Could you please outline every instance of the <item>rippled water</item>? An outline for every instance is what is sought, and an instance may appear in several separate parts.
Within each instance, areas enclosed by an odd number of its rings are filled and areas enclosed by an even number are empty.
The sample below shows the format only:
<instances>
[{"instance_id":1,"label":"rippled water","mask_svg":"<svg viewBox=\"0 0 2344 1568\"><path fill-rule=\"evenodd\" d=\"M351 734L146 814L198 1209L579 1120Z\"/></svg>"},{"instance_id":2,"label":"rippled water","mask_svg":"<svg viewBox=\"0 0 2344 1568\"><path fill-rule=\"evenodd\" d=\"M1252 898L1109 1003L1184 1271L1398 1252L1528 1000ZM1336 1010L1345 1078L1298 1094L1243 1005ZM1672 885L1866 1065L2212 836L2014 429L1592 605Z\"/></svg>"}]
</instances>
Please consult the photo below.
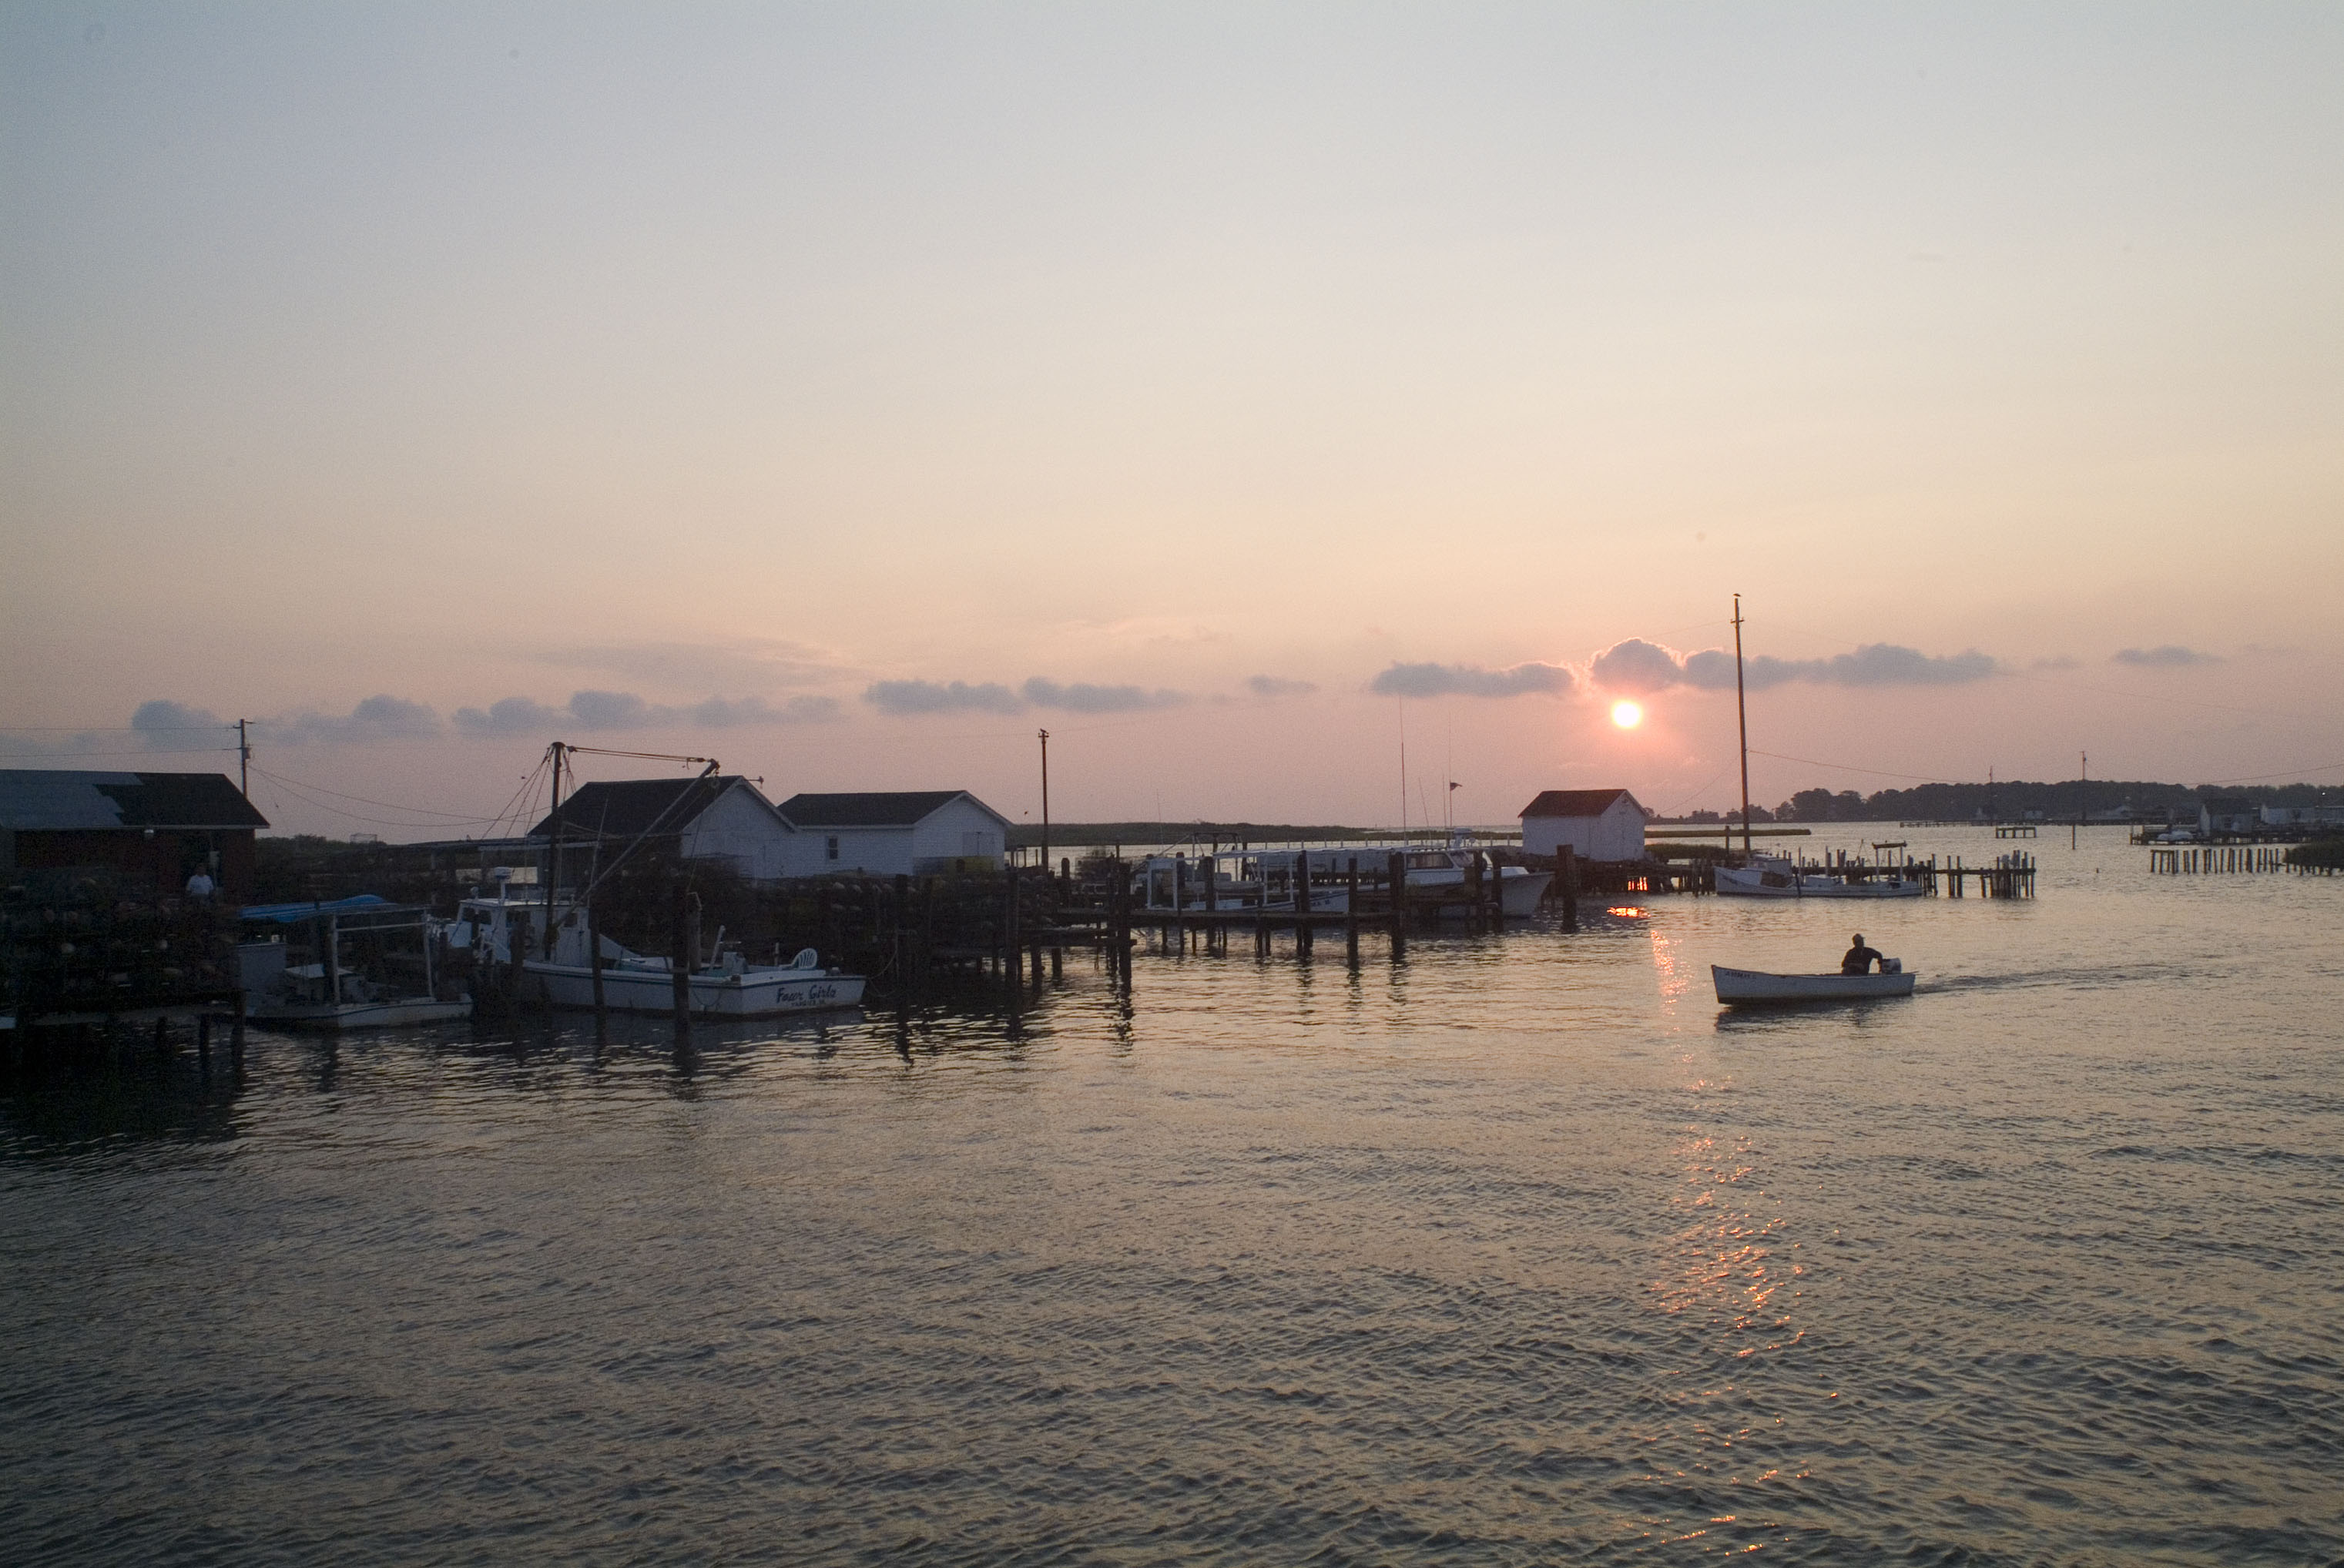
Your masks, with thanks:
<instances>
[{"instance_id":1,"label":"rippled water","mask_svg":"<svg viewBox=\"0 0 2344 1568\"><path fill-rule=\"evenodd\" d=\"M455 1028L329 1043L255 1035L240 1086L140 1069L16 1089L0 1136L6 1352L0 1358L0 1536L15 1562L1535 1563L1684 1560L1751 1549L1796 1563L2330 1563L2344 1553L2344 1091L2339 1088L2344 879L2151 877L2117 835L2041 840L2042 897L1864 907L1852 920L1924 977L1911 1000L1721 1019L1705 967L1832 968L1853 911L1677 897L1593 917L1576 937L1541 925L1364 958L1142 957L1127 1008L1083 956L1021 1024L965 1013L700 1031L686 1060L655 1023L593 1040L568 1023L493 1037ZM1956 831L1931 837L1975 861L2007 845Z\"/></svg>"}]
</instances>

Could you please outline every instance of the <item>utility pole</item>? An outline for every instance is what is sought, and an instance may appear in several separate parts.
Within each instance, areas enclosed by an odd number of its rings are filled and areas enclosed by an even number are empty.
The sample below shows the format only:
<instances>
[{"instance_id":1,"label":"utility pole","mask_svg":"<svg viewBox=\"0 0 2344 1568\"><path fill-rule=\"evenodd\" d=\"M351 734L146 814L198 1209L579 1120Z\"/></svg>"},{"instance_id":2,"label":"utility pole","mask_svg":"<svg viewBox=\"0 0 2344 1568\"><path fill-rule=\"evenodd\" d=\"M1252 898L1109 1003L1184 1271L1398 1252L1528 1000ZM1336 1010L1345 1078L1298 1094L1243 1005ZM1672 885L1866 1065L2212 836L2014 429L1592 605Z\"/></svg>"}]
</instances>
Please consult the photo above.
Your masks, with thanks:
<instances>
[{"instance_id":1,"label":"utility pole","mask_svg":"<svg viewBox=\"0 0 2344 1568\"><path fill-rule=\"evenodd\" d=\"M1037 730L1040 747L1042 829L1042 838L1040 847L1040 863L1046 878L1050 870L1050 857L1049 830L1050 825L1047 757L1047 745L1050 736L1046 728Z\"/></svg>"},{"instance_id":2,"label":"utility pole","mask_svg":"<svg viewBox=\"0 0 2344 1568\"><path fill-rule=\"evenodd\" d=\"M240 718L237 722L239 736L240 783L240 791L249 802L249 765L252 753L248 739L248 720Z\"/></svg>"},{"instance_id":3,"label":"utility pole","mask_svg":"<svg viewBox=\"0 0 2344 1568\"><path fill-rule=\"evenodd\" d=\"M1743 670L1743 618L1737 592L1733 597L1733 624L1735 631L1737 712L1740 744L1741 785L1745 858L1753 854L1752 817L1749 791L1746 706Z\"/></svg>"}]
</instances>

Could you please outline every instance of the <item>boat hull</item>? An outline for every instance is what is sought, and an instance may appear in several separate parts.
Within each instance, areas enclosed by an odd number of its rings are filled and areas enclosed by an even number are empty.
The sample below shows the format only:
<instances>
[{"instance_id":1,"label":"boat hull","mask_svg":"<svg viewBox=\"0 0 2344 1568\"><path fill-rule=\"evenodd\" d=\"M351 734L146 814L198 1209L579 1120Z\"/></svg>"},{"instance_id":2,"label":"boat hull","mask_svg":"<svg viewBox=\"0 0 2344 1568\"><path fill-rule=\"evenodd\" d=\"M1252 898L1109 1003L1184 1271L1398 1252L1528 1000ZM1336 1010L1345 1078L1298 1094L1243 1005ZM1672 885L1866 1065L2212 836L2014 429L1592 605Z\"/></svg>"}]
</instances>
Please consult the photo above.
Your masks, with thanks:
<instances>
[{"instance_id":1,"label":"boat hull","mask_svg":"<svg viewBox=\"0 0 2344 1568\"><path fill-rule=\"evenodd\" d=\"M760 1018L852 1007L862 1001L865 978L814 970L765 970L733 975L705 973L690 977L690 1010L694 1017ZM673 1012L673 976L662 970L605 967L602 979L606 1010L662 1014ZM523 970L536 980L549 1005L568 1010L591 1010L594 1004L591 968L525 961Z\"/></svg>"},{"instance_id":2,"label":"boat hull","mask_svg":"<svg viewBox=\"0 0 2344 1568\"><path fill-rule=\"evenodd\" d=\"M1850 974L1778 974L1713 966L1711 970L1718 1001L1726 1006L1861 1000L1913 995L1916 975L1911 972Z\"/></svg>"},{"instance_id":3,"label":"boat hull","mask_svg":"<svg viewBox=\"0 0 2344 1568\"><path fill-rule=\"evenodd\" d=\"M1774 899L1813 899L1874 900L1920 897L1929 891L1927 883L1902 879L1845 879L1834 877L1800 876L1721 866L1716 869L1714 890L1720 895Z\"/></svg>"},{"instance_id":4,"label":"boat hull","mask_svg":"<svg viewBox=\"0 0 2344 1568\"><path fill-rule=\"evenodd\" d=\"M469 1001L444 1001L429 999L394 999L379 1002L331 1004L322 1003L261 1003L251 1008L247 1014L251 1022L283 1029L314 1030L329 1032L441 1022L468 1018L472 1010Z\"/></svg>"}]
</instances>

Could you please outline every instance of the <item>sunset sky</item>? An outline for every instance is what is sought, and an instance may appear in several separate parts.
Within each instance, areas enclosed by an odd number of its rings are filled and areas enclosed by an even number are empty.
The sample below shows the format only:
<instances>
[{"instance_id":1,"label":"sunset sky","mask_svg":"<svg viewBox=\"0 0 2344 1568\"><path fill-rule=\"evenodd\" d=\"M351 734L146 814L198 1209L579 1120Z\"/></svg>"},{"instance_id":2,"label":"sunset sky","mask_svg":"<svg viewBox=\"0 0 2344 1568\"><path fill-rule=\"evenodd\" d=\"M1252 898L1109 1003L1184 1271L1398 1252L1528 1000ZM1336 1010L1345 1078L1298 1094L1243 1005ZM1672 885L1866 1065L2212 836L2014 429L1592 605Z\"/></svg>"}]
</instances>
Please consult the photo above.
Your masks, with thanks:
<instances>
[{"instance_id":1,"label":"sunset sky","mask_svg":"<svg viewBox=\"0 0 2344 1568\"><path fill-rule=\"evenodd\" d=\"M969 787L1013 819L1038 814L1035 729L1051 729L1053 815L1390 822L1406 810L1502 821L1541 788L1623 784L1663 811L1733 802L1732 595L1747 613L1754 796L1984 778L2114 778L2344 783L2344 8L2109 5L35 5L0 10L0 767L235 769L217 720L258 719L256 800L280 829L418 839L484 831L549 741L716 756L768 790ZM592 759L589 776L633 777L661 765Z\"/></svg>"}]
</instances>

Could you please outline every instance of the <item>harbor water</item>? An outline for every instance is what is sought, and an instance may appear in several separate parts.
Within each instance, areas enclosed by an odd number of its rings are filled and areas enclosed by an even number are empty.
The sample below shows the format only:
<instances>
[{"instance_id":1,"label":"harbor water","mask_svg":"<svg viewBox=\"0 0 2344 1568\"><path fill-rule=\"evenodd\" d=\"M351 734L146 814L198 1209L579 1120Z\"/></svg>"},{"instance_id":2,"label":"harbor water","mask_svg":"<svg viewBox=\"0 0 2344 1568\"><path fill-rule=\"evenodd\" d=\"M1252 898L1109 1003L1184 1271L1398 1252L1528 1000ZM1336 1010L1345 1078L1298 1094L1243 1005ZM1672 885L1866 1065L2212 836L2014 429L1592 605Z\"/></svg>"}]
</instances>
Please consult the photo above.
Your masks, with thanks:
<instances>
[{"instance_id":1,"label":"harbor water","mask_svg":"<svg viewBox=\"0 0 2344 1568\"><path fill-rule=\"evenodd\" d=\"M0 1105L1 1536L14 1563L1500 1563L1684 1562L1745 1553L1794 1563L2320 1563L2344 1556L2344 882L2278 875L2157 878L2116 829L2001 844L1981 830L1826 829L1808 851L1888 838L1977 863L2021 849L2041 865L2036 899L1780 903L1682 896L1591 904L1575 935L1543 920L1361 953L1141 955L1127 998L1085 952L1015 1020L979 1006L696 1030L685 1052L660 1020L528 1020L322 1040L254 1033L240 1078L199 1079L192 1055L16 1080ZM1828 970L1855 930L1921 976L1911 1000L1738 1015L1715 1007L1707 966Z\"/></svg>"}]
</instances>

